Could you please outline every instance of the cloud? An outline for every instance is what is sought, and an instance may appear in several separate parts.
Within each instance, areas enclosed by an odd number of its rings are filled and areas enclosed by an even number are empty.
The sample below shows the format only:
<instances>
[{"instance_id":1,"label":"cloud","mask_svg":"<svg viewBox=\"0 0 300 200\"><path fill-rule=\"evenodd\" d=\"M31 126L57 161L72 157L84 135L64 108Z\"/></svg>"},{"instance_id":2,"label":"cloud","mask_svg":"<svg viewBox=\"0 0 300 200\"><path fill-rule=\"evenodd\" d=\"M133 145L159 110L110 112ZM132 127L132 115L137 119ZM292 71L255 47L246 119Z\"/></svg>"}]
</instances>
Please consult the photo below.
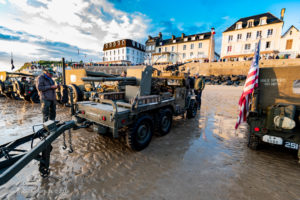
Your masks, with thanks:
<instances>
[{"instance_id":1,"label":"cloud","mask_svg":"<svg viewBox=\"0 0 300 200\"><path fill-rule=\"evenodd\" d=\"M101 61L100 53L104 43L123 38L133 38L141 43L146 37L150 20L144 15L138 12L132 13L127 13L115 8L114 5L106 0L70 0L66 1L56 0L8 0L7 8L8 12L0 14L0 51L5 51L5 47L24 60L30 61L38 57L59 59L64 56L72 60L84 59L87 61L91 59ZM27 47L20 51L16 44ZM83 55L78 55L78 48Z\"/></svg>"}]
</instances>

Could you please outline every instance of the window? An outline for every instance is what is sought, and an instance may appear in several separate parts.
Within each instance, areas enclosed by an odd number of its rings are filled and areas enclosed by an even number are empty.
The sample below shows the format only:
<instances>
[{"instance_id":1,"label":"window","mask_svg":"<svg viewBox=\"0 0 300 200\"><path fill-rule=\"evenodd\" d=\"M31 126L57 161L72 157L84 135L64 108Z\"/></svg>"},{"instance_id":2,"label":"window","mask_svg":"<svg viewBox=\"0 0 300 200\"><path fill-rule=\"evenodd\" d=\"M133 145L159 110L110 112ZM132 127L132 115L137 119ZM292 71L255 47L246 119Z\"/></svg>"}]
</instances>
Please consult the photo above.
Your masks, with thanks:
<instances>
[{"instance_id":1,"label":"window","mask_svg":"<svg viewBox=\"0 0 300 200\"><path fill-rule=\"evenodd\" d=\"M236 25L236 29L241 29L242 27L242 22L238 22Z\"/></svg>"},{"instance_id":2,"label":"window","mask_svg":"<svg viewBox=\"0 0 300 200\"><path fill-rule=\"evenodd\" d=\"M176 43L176 40L173 40L173 43Z\"/></svg>"},{"instance_id":3,"label":"window","mask_svg":"<svg viewBox=\"0 0 300 200\"><path fill-rule=\"evenodd\" d=\"M262 25L266 24L266 19L260 19L260 25Z\"/></svg>"},{"instance_id":4,"label":"window","mask_svg":"<svg viewBox=\"0 0 300 200\"><path fill-rule=\"evenodd\" d=\"M131 53L130 52L130 49L127 49L127 54Z\"/></svg>"},{"instance_id":5,"label":"window","mask_svg":"<svg viewBox=\"0 0 300 200\"><path fill-rule=\"evenodd\" d=\"M194 57L193 56L193 52L190 52L190 58Z\"/></svg>"},{"instance_id":6,"label":"window","mask_svg":"<svg viewBox=\"0 0 300 200\"><path fill-rule=\"evenodd\" d=\"M232 46L228 46L227 48L227 52L231 52L232 50Z\"/></svg>"},{"instance_id":7,"label":"window","mask_svg":"<svg viewBox=\"0 0 300 200\"><path fill-rule=\"evenodd\" d=\"M186 50L186 45L183 45L183 50Z\"/></svg>"},{"instance_id":8,"label":"window","mask_svg":"<svg viewBox=\"0 0 300 200\"><path fill-rule=\"evenodd\" d=\"M248 28L249 28L253 27L253 21L248 21Z\"/></svg>"},{"instance_id":9,"label":"window","mask_svg":"<svg viewBox=\"0 0 300 200\"><path fill-rule=\"evenodd\" d=\"M161 48L158 48L158 52L161 53Z\"/></svg>"},{"instance_id":10,"label":"window","mask_svg":"<svg viewBox=\"0 0 300 200\"><path fill-rule=\"evenodd\" d=\"M268 29L267 36L271 36L273 33L273 29Z\"/></svg>"},{"instance_id":11,"label":"window","mask_svg":"<svg viewBox=\"0 0 300 200\"><path fill-rule=\"evenodd\" d=\"M111 50L110 52L110 56L112 54Z\"/></svg>"},{"instance_id":12,"label":"window","mask_svg":"<svg viewBox=\"0 0 300 200\"><path fill-rule=\"evenodd\" d=\"M237 36L237 40L241 40L242 36L242 34L238 34Z\"/></svg>"},{"instance_id":13,"label":"window","mask_svg":"<svg viewBox=\"0 0 300 200\"><path fill-rule=\"evenodd\" d=\"M194 44L191 44L190 47L192 49L194 49Z\"/></svg>"},{"instance_id":14,"label":"window","mask_svg":"<svg viewBox=\"0 0 300 200\"><path fill-rule=\"evenodd\" d=\"M184 54L183 52L183 58L187 57L186 56L185 52Z\"/></svg>"},{"instance_id":15,"label":"window","mask_svg":"<svg viewBox=\"0 0 300 200\"><path fill-rule=\"evenodd\" d=\"M184 41L188 41L188 38L184 38Z\"/></svg>"},{"instance_id":16,"label":"window","mask_svg":"<svg viewBox=\"0 0 300 200\"><path fill-rule=\"evenodd\" d=\"M202 43L199 43L198 46L198 48L202 48Z\"/></svg>"},{"instance_id":17,"label":"window","mask_svg":"<svg viewBox=\"0 0 300 200\"><path fill-rule=\"evenodd\" d=\"M292 45L293 41L294 40L290 39L286 41L286 47L287 51L288 49L292 49Z\"/></svg>"},{"instance_id":18,"label":"window","mask_svg":"<svg viewBox=\"0 0 300 200\"><path fill-rule=\"evenodd\" d=\"M190 39L195 40L195 36Z\"/></svg>"},{"instance_id":19,"label":"window","mask_svg":"<svg viewBox=\"0 0 300 200\"><path fill-rule=\"evenodd\" d=\"M257 31L256 38L260 38L262 33L262 31Z\"/></svg>"},{"instance_id":20,"label":"window","mask_svg":"<svg viewBox=\"0 0 300 200\"><path fill-rule=\"evenodd\" d=\"M120 50L118 48L118 54L120 54Z\"/></svg>"},{"instance_id":21,"label":"window","mask_svg":"<svg viewBox=\"0 0 300 200\"><path fill-rule=\"evenodd\" d=\"M272 42L268 41L266 43L266 49L269 48L270 48L271 43Z\"/></svg>"},{"instance_id":22,"label":"window","mask_svg":"<svg viewBox=\"0 0 300 200\"><path fill-rule=\"evenodd\" d=\"M165 46L165 52L169 51L168 50L167 46L166 48Z\"/></svg>"},{"instance_id":23,"label":"window","mask_svg":"<svg viewBox=\"0 0 300 200\"><path fill-rule=\"evenodd\" d=\"M250 50L251 44L245 44L245 50Z\"/></svg>"},{"instance_id":24,"label":"window","mask_svg":"<svg viewBox=\"0 0 300 200\"><path fill-rule=\"evenodd\" d=\"M176 51L175 50L175 47L173 45L172 47L172 52Z\"/></svg>"},{"instance_id":25,"label":"window","mask_svg":"<svg viewBox=\"0 0 300 200\"><path fill-rule=\"evenodd\" d=\"M248 32L246 38L249 39L251 38L251 32Z\"/></svg>"},{"instance_id":26,"label":"window","mask_svg":"<svg viewBox=\"0 0 300 200\"><path fill-rule=\"evenodd\" d=\"M292 31L290 31L290 35L292 35Z\"/></svg>"},{"instance_id":27,"label":"window","mask_svg":"<svg viewBox=\"0 0 300 200\"><path fill-rule=\"evenodd\" d=\"M228 43L229 42L233 40L233 36L231 35L229 35L228 39Z\"/></svg>"},{"instance_id":28,"label":"window","mask_svg":"<svg viewBox=\"0 0 300 200\"><path fill-rule=\"evenodd\" d=\"M124 54L124 49L122 49L122 54Z\"/></svg>"}]
</instances>

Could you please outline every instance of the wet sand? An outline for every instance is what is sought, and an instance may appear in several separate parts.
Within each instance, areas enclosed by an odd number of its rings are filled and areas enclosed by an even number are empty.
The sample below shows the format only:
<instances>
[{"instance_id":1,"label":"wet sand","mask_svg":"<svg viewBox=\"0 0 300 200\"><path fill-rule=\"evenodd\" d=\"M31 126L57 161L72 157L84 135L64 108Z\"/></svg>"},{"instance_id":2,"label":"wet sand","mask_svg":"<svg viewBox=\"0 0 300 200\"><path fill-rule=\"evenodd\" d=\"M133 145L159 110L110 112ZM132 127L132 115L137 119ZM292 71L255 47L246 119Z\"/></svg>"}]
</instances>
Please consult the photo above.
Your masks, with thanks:
<instances>
[{"instance_id":1,"label":"wet sand","mask_svg":"<svg viewBox=\"0 0 300 200\"><path fill-rule=\"evenodd\" d=\"M121 140L115 140L82 130L73 131L73 139L74 153L69 154L61 148L62 136L55 142L51 157L51 176L45 180L39 176L37 162L33 161L16 176L5 185L0 188L0 199L106 199L111 200L134 199L163 199L170 200L177 199L194 200L234 199L238 200L249 199L285 199L300 199L300 167L297 163L296 152L268 146L259 151L249 150L246 146L247 125L243 125L235 133L234 126L238 112L237 105L242 87L216 86L207 86L203 94L201 111L195 119L187 120L180 117L175 118L171 132L163 137L154 137L149 147L141 152L131 152ZM17 101L7 100L0 98L0 141L23 134L30 133L32 125L42 122L39 106ZM69 119L68 108L58 107L58 119L63 120Z\"/></svg>"}]
</instances>

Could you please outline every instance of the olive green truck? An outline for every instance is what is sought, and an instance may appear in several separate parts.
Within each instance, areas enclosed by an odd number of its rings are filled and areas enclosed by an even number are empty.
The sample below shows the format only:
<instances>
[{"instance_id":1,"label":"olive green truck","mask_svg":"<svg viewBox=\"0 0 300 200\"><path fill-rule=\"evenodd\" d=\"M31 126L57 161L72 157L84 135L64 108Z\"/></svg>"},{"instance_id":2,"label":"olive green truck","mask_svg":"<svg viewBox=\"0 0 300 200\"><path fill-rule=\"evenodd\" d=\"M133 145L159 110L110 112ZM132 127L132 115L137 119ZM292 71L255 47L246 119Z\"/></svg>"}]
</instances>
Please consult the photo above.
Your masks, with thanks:
<instances>
[{"instance_id":1,"label":"olive green truck","mask_svg":"<svg viewBox=\"0 0 300 200\"><path fill-rule=\"evenodd\" d=\"M298 157L300 158L300 114L300 66L296 66L292 67L281 67L261 68L259 74L259 87L254 92L252 98L247 120L249 127L248 146L252 149L258 149L262 143L269 143L275 145L280 145L290 149L298 150Z\"/></svg>"},{"instance_id":2,"label":"olive green truck","mask_svg":"<svg viewBox=\"0 0 300 200\"><path fill-rule=\"evenodd\" d=\"M159 135L165 135L170 131L172 124L172 117L186 114L187 118L192 118L196 116L197 108L195 97L192 91L187 85L187 74L160 74L150 66L145 67L135 67L127 69L127 78L123 79L132 82L132 79L136 79L136 85L125 85L125 92L99 93L97 97L93 97L92 101L86 101L78 102L73 105L74 117L78 124L88 126L90 130L96 131L100 134L112 134L113 138L118 138L123 132L126 137L127 144L132 150L139 151L147 147L151 140L154 131ZM94 81L101 81L103 78L98 79L94 77Z\"/></svg>"}]
</instances>

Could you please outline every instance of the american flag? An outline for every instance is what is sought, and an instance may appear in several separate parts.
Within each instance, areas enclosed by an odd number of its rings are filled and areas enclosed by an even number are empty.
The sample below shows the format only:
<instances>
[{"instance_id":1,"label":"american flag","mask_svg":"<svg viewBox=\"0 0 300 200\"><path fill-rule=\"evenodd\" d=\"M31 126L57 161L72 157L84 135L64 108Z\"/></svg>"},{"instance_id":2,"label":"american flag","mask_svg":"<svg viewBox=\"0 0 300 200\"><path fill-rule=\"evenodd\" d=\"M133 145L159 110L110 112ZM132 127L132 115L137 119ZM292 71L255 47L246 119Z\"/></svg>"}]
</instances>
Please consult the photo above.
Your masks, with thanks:
<instances>
[{"instance_id":1,"label":"american flag","mask_svg":"<svg viewBox=\"0 0 300 200\"><path fill-rule=\"evenodd\" d=\"M245 84L243 90L243 92L240 98L239 103L239 114L238 119L235 126L235 129L239 128L238 127L241 123L246 121L248 109L249 109L249 101L254 89L258 87L259 66L260 48L261 42L260 39L255 50L253 61L250 67Z\"/></svg>"}]
</instances>

